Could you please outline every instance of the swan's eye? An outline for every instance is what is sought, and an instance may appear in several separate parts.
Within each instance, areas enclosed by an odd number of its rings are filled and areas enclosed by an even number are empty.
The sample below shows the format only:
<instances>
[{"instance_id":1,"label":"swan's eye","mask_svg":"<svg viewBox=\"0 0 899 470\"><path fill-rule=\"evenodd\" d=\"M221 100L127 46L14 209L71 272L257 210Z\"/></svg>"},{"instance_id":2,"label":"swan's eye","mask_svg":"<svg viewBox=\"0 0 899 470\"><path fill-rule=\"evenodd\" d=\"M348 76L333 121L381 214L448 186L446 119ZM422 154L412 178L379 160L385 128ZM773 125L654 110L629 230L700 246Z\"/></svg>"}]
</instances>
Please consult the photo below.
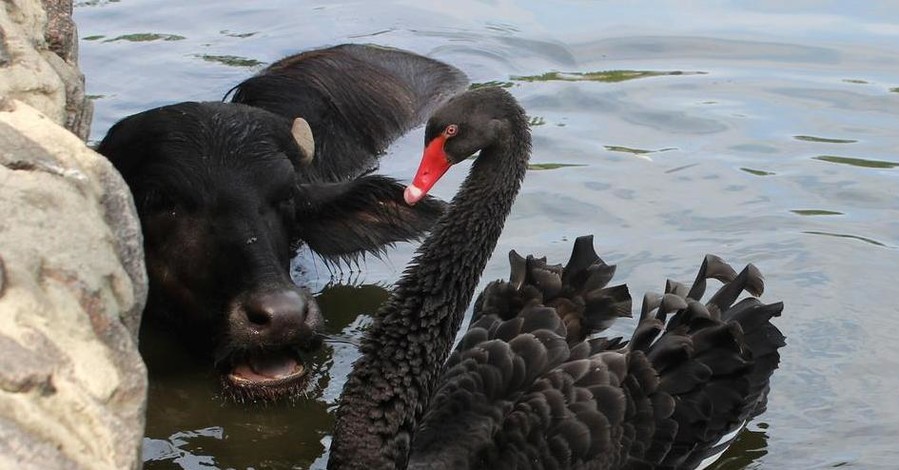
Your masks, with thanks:
<instances>
[{"instance_id":1,"label":"swan's eye","mask_svg":"<svg viewBox=\"0 0 899 470\"><path fill-rule=\"evenodd\" d=\"M455 136L458 132L458 126L455 124L450 124L445 128L444 133L445 137L450 137Z\"/></svg>"}]
</instances>

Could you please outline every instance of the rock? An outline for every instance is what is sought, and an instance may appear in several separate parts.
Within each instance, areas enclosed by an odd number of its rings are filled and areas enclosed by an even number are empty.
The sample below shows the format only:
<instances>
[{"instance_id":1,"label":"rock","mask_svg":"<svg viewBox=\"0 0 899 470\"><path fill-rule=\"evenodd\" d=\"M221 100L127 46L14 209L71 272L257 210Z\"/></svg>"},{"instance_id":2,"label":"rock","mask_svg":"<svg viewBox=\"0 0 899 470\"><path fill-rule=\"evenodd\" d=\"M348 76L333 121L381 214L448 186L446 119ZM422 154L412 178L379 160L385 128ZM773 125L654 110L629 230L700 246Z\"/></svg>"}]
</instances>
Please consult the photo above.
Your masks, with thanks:
<instances>
[{"instance_id":1,"label":"rock","mask_svg":"<svg viewBox=\"0 0 899 470\"><path fill-rule=\"evenodd\" d=\"M84 79L77 67L77 43L71 0L32 0L6 0L0 12L0 183L3 196L0 200L0 468L35 469L106 469L139 468L146 396L146 371L136 347L141 312L146 301L147 285L139 223L128 188L107 160L85 146L92 109L84 94Z\"/></svg>"},{"instance_id":2,"label":"rock","mask_svg":"<svg viewBox=\"0 0 899 470\"><path fill-rule=\"evenodd\" d=\"M0 96L20 100L36 108L56 122L84 139L88 136L93 105L84 94L84 78L77 66L77 35L75 26L71 19L72 0L4 0L4 8L0 8ZM48 9L46 13L41 3L47 4Z\"/></svg>"},{"instance_id":3,"label":"rock","mask_svg":"<svg viewBox=\"0 0 899 470\"><path fill-rule=\"evenodd\" d=\"M86 147L82 141L27 104L13 100L0 100L0 184L4 190L0 206L0 468L67 468L104 469L139 468L146 395L146 371L136 347L138 324L147 293L139 226L133 204L125 184L106 159Z\"/></svg>"},{"instance_id":4,"label":"rock","mask_svg":"<svg viewBox=\"0 0 899 470\"><path fill-rule=\"evenodd\" d=\"M78 58L77 28L72 18L73 4L71 0L41 0L47 16L47 25L44 37L47 42L49 49L66 62L75 65Z\"/></svg>"}]
</instances>

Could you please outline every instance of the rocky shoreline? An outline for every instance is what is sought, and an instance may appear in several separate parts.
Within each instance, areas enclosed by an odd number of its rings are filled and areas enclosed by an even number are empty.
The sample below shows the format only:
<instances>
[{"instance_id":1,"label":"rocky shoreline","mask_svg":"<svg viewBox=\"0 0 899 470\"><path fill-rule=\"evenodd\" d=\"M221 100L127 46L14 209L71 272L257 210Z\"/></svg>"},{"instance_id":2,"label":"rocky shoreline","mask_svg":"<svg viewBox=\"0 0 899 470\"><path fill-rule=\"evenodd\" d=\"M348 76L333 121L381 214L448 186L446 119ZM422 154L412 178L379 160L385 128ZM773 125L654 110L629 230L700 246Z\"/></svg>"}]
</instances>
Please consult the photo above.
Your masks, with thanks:
<instances>
[{"instance_id":1,"label":"rocky shoreline","mask_svg":"<svg viewBox=\"0 0 899 470\"><path fill-rule=\"evenodd\" d=\"M147 290L140 228L129 191L112 165L85 145L93 109L84 92L84 79L77 65L77 34L72 18L72 0L6 0L0 12L0 235L0 468L39 469L63 468L104 469L139 468L146 398L146 371L137 349L137 331Z\"/></svg>"}]
</instances>

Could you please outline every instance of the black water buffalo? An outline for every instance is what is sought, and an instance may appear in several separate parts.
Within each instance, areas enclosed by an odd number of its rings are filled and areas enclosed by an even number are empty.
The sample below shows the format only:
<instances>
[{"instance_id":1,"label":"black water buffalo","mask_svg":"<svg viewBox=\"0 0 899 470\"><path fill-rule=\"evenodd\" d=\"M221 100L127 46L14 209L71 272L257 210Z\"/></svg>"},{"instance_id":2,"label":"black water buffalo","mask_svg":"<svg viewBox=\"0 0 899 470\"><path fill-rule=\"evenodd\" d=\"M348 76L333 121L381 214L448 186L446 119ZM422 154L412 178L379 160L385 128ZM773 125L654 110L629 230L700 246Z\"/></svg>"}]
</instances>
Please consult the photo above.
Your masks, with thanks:
<instances>
[{"instance_id":1,"label":"black water buffalo","mask_svg":"<svg viewBox=\"0 0 899 470\"><path fill-rule=\"evenodd\" d=\"M150 110L125 118L112 127L97 149L122 173L134 196L143 228L150 292L144 321L162 325L211 356L228 392L244 400L274 399L295 394L303 386L305 370L300 353L313 347L323 317L309 291L292 283L288 267L297 246L304 243L324 258L343 258L380 250L393 242L418 238L441 213L442 203L432 199L411 207L403 202L403 186L387 177L370 174L387 145L403 133L420 124L434 108L466 85L466 76L451 66L408 52L374 46L342 45L286 57L230 90L231 102L183 102Z\"/></svg>"}]
</instances>

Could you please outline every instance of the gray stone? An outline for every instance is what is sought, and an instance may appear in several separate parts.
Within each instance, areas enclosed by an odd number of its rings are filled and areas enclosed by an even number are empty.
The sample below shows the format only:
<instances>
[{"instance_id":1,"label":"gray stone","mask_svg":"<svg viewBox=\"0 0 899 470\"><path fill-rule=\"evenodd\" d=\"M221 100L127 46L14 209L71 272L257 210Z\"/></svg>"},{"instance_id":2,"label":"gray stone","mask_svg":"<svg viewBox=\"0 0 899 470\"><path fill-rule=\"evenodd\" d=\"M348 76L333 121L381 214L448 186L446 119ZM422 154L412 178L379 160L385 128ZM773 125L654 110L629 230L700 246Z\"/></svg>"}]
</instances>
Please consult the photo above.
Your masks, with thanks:
<instances>
[{"instance_id":1,"label":"gray stone","mask_svg":"<svg viewBox=\"0 0 899 470\"><path fill-rule=\"evenodd\" d=\"M139 226L127 187L109 163L86 147L82 140L56 125L64 125L84 139L88 130L91 109L84 95L83 78L75 65L77 54L74 25L70 19L71 2L46 1L51 8L49 27L39 1L6 0L0 15L0 141L0 179L5 197L0 202L0 441L0 468L139 468L146 392L146 372L136 348L137 331L146 294L146 277L143 264Z\"/></svg>"},{"instance_id":2,"label":"gray stone","mask_svg":"<svg viewBox=\"0 0 899 470\"><path fill-rule=\"evenodd\" d=\"M4 263L2 257L0 257L0 297L1 299L5 291L5 268Z\"/></svg>"},{"instance_id":3,"label":"gray stone","mask_svg":"<svg viewBox=\"0 0 899 470\"><path fill-rule=\"evenodd\" d=\"M67 62L73 64L77 63L78 53L77 28L72 18L73 8L73 0L42 0L41 3L47 15L47 25L44 37L50 50Z\"/></svg>"},{"instance_id":4,"label":"gray stone","mask_svg":"<svg viewBox=\"0 0 899 470\"><path fill-rule=\"evenodd\" d=\"M0 12L0 211L0 468L35 469L139 469L147 384L146 371L136 347L140 316L148 294L140 228L129 189L108 161L84 145L93 109L84 94L84 79L77 67L77 33L71 18L72 0L5 0Z\"/></svg>"},{"instance_id":5,"label":"gray stone","mask_svg":"<svg viewBox=\"0 0 899 470\"><path fill-rule=\"evenodd\" d=\"M0 468L58 468L103 469L139 468L146 395L146 371L136 347L138 323L146 297L146 281L138 219L127 187L108 161L85 146L84 142L27 104L13 100L0 100L0 186L4 187L0 209L0 418Z\"/></svg>"},{"instance_id":6,"label":"gray stone","mask_svg":"<svg viewBox=\"0 0 899 470\"><path fill-rule=\"evenodd\" d=\"M17 422L6 418L0 415L0 468L8 469L31 470L64 469L79 469L78 464L69 458L56 446L50 441L44 439L39 435L32 434L29 429L23 427Z\"/></svg>"},{"instance_id":7,"label":"gray stone","mask_svg":"<svg viewBox=\"0 0 899 470\"><path fill-rule=\"evenodd\" d=\"M0 29L0 67L6 67L10 62L10 57L5 45L6 42L4 30Z\"/></svg>"},{"instance_id":8,"label":"gray stone","mask_svg":"<svg viewBox=\"0 0 899 470\"><path fill-rule=\"evenodd\" d=\"M65 127L83 139L87 138L93 107L84 92L84 78L77 66L77 45L76 28L71 19L71 0L44 0L50 8L48 16L39 0L4 0L4 7L0 9L0 95L20 100L36 108L59 124Z\"/></svg>"},{"instance_id":9,"label":"gray stone","mask_svg":"<svg viewBox=\"0 0 899 470\"><path fill-rule=\"evenodd\" d=\"M37 355L7 336L0 334L0 351L4 356L4 360L15 366L0 368L0 390L13 393L27 393L37 389L39 395L48 395L55 392L51 379L53 372L54 362L58 362L57 358L51 358L45 355Z\"/></svg>"}]
</instances>

